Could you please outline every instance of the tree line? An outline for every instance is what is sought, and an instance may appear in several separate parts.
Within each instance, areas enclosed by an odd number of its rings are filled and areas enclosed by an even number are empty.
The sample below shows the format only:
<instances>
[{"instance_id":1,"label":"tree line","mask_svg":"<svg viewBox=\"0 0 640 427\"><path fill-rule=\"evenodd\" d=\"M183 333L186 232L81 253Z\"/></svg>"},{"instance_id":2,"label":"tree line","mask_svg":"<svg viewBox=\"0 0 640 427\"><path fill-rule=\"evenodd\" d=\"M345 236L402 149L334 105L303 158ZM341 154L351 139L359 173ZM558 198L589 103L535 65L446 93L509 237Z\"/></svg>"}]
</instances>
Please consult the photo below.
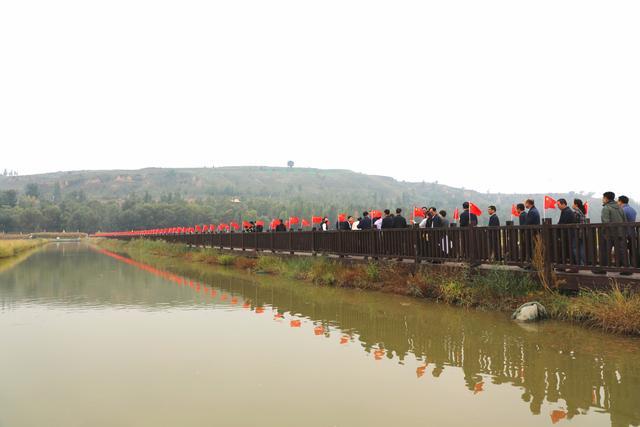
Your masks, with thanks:
<instances>
[{"instance_id":1,"label":"tree line","mask_svg":"<svg viewBox=\"0 0 640 427\"><path fill-rule=\"evenodd\" d=\"M89 199L83 191L73 191L63 195L58 190L52 195L42 196L36 184L28 184L21 193L14 190L0 191L0 233L48 231L77 231L93 233L98 231L129 230L178 226L190 226L197 224L262 219L266 221L276 218L287 218L293 212L301 216L326 215L334 219L341 211L356 212L362 208L344 200L339 200L334 204L329 204L319 201L315 202L296 198L288 200L254 197L244 201L228 196L223 196L186 199L178 193L167 193L155 198L148 193L141 194L133 193L121 200L103 200Z\"/></svg>"}]
</instances>

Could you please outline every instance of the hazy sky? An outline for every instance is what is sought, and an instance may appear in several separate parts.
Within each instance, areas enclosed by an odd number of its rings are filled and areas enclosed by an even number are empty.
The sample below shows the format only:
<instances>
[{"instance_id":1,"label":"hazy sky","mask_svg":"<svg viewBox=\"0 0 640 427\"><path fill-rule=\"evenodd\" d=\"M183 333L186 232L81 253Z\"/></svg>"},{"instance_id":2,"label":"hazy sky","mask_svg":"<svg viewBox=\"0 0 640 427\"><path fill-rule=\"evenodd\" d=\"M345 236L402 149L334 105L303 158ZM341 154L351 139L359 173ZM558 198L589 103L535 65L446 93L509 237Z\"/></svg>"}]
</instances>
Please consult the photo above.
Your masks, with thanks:
<instances>
[{"instance_id":1,"label":"hazy sky","mask_svg":"<svg viewBox=\"0 0 640 427\"><path fill-rule=\"evenodd\" d=\"M640 197L638 164L640 132L640 1L392 1L252 1L165 1L159 0L59 1L0 1L0 168L17 169L22 175L57 170L241 165L284 165L290 158L300 166L349 169L415 181L434 181L478 190L536 192L573 190L600 191L610 189Z\"/></svg>"}]
</instances>

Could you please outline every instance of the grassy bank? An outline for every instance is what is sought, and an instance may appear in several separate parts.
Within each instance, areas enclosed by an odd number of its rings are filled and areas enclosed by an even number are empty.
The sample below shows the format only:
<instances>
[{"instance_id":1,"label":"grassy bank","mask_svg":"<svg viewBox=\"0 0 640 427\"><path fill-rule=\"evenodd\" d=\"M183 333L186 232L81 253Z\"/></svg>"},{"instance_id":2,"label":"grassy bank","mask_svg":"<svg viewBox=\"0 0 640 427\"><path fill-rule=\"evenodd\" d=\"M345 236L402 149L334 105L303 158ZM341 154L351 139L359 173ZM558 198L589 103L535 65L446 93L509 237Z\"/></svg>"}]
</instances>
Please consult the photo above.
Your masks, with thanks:
<instances>
[{"instance_id":1,"label":"grassy bank","mask_svg":"<svg viewBox=\"0 0 640 427\"><path fill-rule=\"evenodd\" d=\"M96 240L100 247L136 258L152 256L184 259L193 262L233 267L259 274L275 274L324 286L343 287L373 290L430 299L454 305L491 310L512 311L524 302L536 300L544 304L552 318L570 321L609 332L640 335L640 294L632 294L615 287L608 292L583 291L579 295L570 297L546 289L531 277L521 273L497 268L481 272L458 268L423 266L416 270L415 266L391 262L347 263L323 257L284 257L262 254L258 258L226 253L212 249L193 249L181 244L171 244L159 241L137 240L126 242L114 240Z\"/></svg>"},{"instance_id":2,"label":"grassy bank","mask_svg":"<svg viewBox=\"0 0 640 427\"><path fill-rule=\"evenodd\" d=\"M40 246L44 244L46 240L38 239L31 239L27 240L25 239L23 240L0 240L0 259L13 257L22 253Z\"/></svg>"}]
</instances>

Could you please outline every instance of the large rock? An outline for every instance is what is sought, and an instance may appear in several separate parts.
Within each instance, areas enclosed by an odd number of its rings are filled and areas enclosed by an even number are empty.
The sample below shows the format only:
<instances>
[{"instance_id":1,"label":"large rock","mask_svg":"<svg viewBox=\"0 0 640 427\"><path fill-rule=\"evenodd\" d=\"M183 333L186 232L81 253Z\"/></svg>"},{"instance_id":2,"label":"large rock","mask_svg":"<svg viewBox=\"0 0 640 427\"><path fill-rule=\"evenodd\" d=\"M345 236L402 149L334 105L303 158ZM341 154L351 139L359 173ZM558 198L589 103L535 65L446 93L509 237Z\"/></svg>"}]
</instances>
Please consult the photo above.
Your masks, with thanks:
<instances>
[{"instance_id":1,"label":"large rock","mask_svg":"<svg viewBox=\"0 0 640 427\"><path fill-rule=\"evenodd\" d=\"M547 317L547 312L544 306L538 302L529 302L522 305L512 314L512 319L517 321L524 322L533 322L538 321Z\"/></svg>"}]
</instances>

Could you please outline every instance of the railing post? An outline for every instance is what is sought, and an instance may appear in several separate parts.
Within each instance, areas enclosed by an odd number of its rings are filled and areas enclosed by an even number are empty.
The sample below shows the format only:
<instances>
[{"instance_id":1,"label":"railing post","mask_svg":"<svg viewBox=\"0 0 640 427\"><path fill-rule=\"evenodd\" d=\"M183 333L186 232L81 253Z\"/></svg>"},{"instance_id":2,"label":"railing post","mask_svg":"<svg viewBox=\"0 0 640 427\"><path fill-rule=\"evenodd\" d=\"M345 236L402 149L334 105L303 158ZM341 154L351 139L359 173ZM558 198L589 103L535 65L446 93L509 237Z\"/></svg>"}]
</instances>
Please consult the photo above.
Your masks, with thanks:
<instances>
[{"instance_id":1,"label":"railing post","mask_svg":"<svg viewBox=\"0 0 640 427\"><path fill-rule=\"evenodd\" d=\"M414 258L415 263L418 264L420 263L419 251L418 250L420 238L420 230L417 226L411 235L413 236L414 240L413 242Z\"/></svg>"},{"instance_id":2,"label":"railing post","mask_svg":"<svg viewBox=\"0 0 640 427\"><path fill-rule=\"evenodd\" d=\"M342 256L342 232L339 230L336 231L337 235L337 249L338 255Z\"/></svg>"},{"instance_id":3,"label":"railing post","mask_svg":"<svg viewBox=\"0 0 640 427\"><path fill-rule=\"evenodd\" d=\"M289 251L292 256L294 254L293 247L293 231L290 227L289 232Z\"/></svg>"},{"instance_id":4,"label":"railing post","mask_svg":"<svg viewBox=\"0 0 640 427\"><path fill-rule=\"evenodd\" d=\"M377 260L379 251L378 250L379 233L380 231L375 228L371 228L373 229L369 230L372 244L371 243L372 254L372 258Z\"/></svg>"},{"instance_id":5,"label":"railing post","mask_svg":"<svg viewBox=\"0 0 640 427\"><path fill-rule=\"evenodd\" d=\"M272 230L270 233L271 234L270 239L270 248L272 253L275 253L274 246L274 235L276 232Z\"/></svg>"},{"instance_id":6,"label":"railing post","mask_svg":"<svg viewBox=\"0 0 640 427\"><path fill-rule=\"evenodd\" d=\"M315 237L316 233L315 229L312 228L311 233L311 250L312 256L317 256L316 247Z\"/></svg>"},{"instance_id":7,"label":"railing post","mask_svg":"<svg viewBox=\"0 0 640 427\"><path fill-rule=\"evenodd\" d=\"M468 262L470 267L475 267L477 262L475 239L475 227L470 224L463 229L467 234L467 254Z\"/></svg>"},{"instance_id":8,"label":"railing post","mask_svg":"<svg viewBox=\"0 0 640 427\"><path fill-rule=\"evenodd\" d=\"M242 251L245 251L245 236L247 233L243 231L241 235L241 247Z\"/></svg>"},{"instance_id":9,"label":"railing post","mask_svg":"<svg viewBox=\"0 0 640 427\"><path fill-rule=\"evenodd\" d=\"M543 220L542 227L541 242L543 246L544 250L544 260L543 273L548 284L552 285L552 256L551 252L553 241L552 243L551 226L551 218L546 218Z\"/></svg>"}]
</instances>

